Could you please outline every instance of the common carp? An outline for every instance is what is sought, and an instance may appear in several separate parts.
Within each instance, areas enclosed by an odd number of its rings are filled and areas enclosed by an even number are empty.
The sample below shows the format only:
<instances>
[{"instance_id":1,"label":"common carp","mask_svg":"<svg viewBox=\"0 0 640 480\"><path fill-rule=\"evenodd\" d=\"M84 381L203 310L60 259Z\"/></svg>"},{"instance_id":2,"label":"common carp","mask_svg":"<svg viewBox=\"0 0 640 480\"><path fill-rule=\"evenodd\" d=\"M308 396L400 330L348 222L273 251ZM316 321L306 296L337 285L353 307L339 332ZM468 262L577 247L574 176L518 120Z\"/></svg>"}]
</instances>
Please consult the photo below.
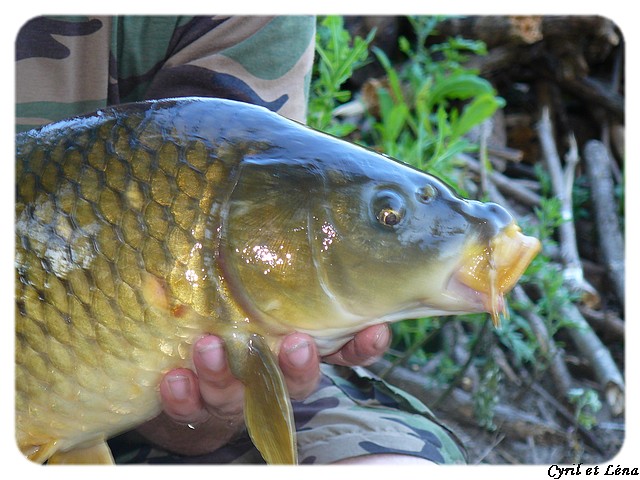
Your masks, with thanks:
<instances>
[{"instance_id":1,"label":"common carp","mask_svg":"<svg viewBox=\"0 0 640 480\"><path fill-rule=\"evenodd\" d=\"M191 368L191 346L202 335L210 332L223 338L232 371L245 385L245 422L252 440L268 463L297 463L291 404L276 358L282 336L297 330L314 336L322 355L335 351L367 325L432 315L489 311L495 320L504 308L504 294L510 290L541 247L537 239L523 235L510 214L499 205L461 199L437 178L382 155L297 124L263 108L227 100L194 97L142 102L116 106L19 134L16 139L16 436L20 450L34 462L89 463L113 461L105 440L155 417L161 409L158 387L163 373L178 367Z\"/></svg>"}]
</instances>

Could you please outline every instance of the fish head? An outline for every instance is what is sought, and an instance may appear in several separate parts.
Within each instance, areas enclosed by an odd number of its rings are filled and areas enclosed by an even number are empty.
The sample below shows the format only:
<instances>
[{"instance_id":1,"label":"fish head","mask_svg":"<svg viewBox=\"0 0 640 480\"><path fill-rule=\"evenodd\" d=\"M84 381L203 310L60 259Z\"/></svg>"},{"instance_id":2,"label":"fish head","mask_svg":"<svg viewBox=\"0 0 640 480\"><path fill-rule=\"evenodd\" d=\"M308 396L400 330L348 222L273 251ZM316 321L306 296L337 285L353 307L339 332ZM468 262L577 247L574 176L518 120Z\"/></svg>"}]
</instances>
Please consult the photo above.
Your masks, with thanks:
<instances>
[{"instance_id":1,"label":"fish head","mask_svg":"<svg viewBox=\"0 0 640 480\"><path fill-rule=\"evenodd\" d=\"M541 247L537 239L523 235L512 217L502 206L460 198L451 188L435 177L372 151L335 139L311 137L296 130L277 142L278 148L269 148L244 160L235 186L225 205L222 217L220 258L231 292L250 317L279 332L295 330L307 332L318 338L343 339L367 325L432 315L489 312L497 323L500 312L504 310L504 294L511 289ZM317 148L308 152L309 143Z\"/></svg>"},{"instance_id":2,"label":"fish head","mask_svg":"<svg viewBox=\"0 0 640 480\"><path fill-rule=\"evenodd\" d=\"M499 313L505 310L504 295L511 290L540 248L540 242L535 238L524 235L509 212L497 204L464 199L436 177L400 165L396 165L381 175L372 175L366 180L330 189L328 207L325 213L337 240L320 252L318 263L329 289L347 310L366 316L378 312L386 312L380 317L387 321L431 315L490 312L496 325L499 320Z\"/></svg>"}]
</instances>

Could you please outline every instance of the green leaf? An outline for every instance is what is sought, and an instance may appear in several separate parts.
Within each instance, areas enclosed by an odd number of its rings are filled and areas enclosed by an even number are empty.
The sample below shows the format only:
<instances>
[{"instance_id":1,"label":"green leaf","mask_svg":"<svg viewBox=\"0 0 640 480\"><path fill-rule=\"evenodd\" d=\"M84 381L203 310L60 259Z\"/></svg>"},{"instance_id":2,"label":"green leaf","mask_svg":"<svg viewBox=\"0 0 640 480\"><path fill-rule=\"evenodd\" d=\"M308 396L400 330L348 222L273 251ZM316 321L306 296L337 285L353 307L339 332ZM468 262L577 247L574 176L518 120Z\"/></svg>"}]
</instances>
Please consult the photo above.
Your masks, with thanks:
<instances>
[{"instance_id":1,"label":"green leaf","mask_svg":"<svg viewBox=\"0 0 640 480\"><path fill-rule=\"evenodd\" d=\"M388 118L385 119L385 131L386 141L395 142L403 129L409 114L409 110L405 103L394 105L388 114Z\"/></svg>"},{"instance_id":2,"label":"green leaf","mask_svg":"<svg viewBox=\"0 0 640 480\"><path fill-rule=\"evenodd\" d=\"M384 68L386 72L388 81L391 88L391 91L396 99L400 102L405 103L400 80L398 74L392 66L391 63L384 52L377 47L373 47L372 50Z\"/></svg>"},{"instance_id":3,"label":"green leaf","mask_svg":"<svg viewBox=\"0 0 640 480\"><path fill-rule=\"evenodd\" d=\"M478 76L469 74L459 74L442 80L435 85L431 92L430 104L434 105L440 103L448 99L459 99L464 100L476 96L487 94L494 95L494 90L490 82Z\"/></svg>"},{"instance_id":4,"label":"green leaf","mask_svg":"<svg viewBox=\"0 0 640 480\"><path fill-rule=\"evenodd\" d=\"M452 127L452 138L458 138L462 136L475 126L480 124L493 115L498 108L504 107L505 103L503 99L499 97L495 97L492 93L486 93L477 97L463 109L462 114Z\"/></svg>"}]
</instances>

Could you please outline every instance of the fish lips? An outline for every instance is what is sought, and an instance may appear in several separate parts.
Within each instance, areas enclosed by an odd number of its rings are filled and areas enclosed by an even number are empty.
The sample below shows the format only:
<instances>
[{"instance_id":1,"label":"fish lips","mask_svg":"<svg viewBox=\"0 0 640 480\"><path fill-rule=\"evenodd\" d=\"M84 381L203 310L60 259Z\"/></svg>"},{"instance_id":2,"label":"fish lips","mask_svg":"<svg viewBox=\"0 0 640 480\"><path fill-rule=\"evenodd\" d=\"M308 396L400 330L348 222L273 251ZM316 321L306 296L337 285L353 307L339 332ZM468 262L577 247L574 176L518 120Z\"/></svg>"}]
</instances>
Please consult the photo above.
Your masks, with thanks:
<instances>
[{"instance_id":1,"label":"fish lips","mask_svg":"<svg viewBox=\"0 0 640 480\"><path fill-rule=\"evenodd\" d=\"M459 299L463 299L468 306L476 312L489 312L492 316L494 326L499 327L499 313L506 313L506 306L504 297L515 285L531 262L541 249L541 242L536 238L522 234L521 230L515 223L511 223L485 245L476 244L467 246L463 254L461 261L449 279L446 289L449 294Z\"/></svg>"}]
</instances>

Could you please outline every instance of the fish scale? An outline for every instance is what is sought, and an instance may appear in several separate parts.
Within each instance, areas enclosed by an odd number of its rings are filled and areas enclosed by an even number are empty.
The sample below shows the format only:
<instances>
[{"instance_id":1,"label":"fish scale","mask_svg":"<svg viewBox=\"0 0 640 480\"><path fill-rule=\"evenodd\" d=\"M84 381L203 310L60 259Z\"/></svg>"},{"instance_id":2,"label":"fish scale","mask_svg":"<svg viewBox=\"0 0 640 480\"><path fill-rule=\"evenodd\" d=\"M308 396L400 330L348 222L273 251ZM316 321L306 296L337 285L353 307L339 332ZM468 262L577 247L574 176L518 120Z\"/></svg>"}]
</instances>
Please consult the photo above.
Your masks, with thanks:
<instances>
[{"instance_id":1,"label":"fish scale","mask_svg":"<svg viewBox=\"0 0 640 480\"><path fill-rule=\"evenodd\" d=\"M297 463L292 408L276 355L283 336L296 330L313 336L322 355L336 351L361 329L377 323L439 314L490 311L495 318L506 294L540 248L537 240L522 235L509 214L498 206L461 199L436 178L381 155L312 130L261 108L228 100L193 98L123 104L19 134L16 140L16 434L19 447L33 461L55 463L100 463L113 461L104 441L153 417L161 411L159 385L163 374L174 368L192 368L191 347L203 335L212 333L222 337L232 373L245 384L245 424L254 443L268 463Z\"/></svg>"},{"instance_id":2,"label":"fish scale","mask_svg":"<svg viewBox=\"0 0 640 480\"><path fill-rule=\"evenodd\" d=\"M20 444L39 445L56 439L64 449L63 439L71 430L86 431L86 438L108 425L136 424L156 414L159 408L157 389L162 372L177 366L191 366L185 355L196 333L206 331L200 316L178 323L165 315L165 305L154 305L154 294L144 296L144 271L161 279L170 276L173 268L182 271L190 262L189 255L198 218L205 175L183 164L178 169L169 157L175 155L165 145L155 153L139 141L131 152L126 137L133 125L120 126L117 118L105 121L96 134L90 129L58 142L48 156L36 148L28 148L17 165L18 195L16 204L19 269L16 297L28 305L44 305L44 312L26 310L17 323L17 362L19 372L16 396L17 424L25 427L25 438L17 438ZM43 390L59 400L52 402L49 414L27 415L34 393ZM109 410L86 418L77 416L83 405L110 404ZM176 284L175 298L188 304L192 301L191 284ZM87 360L93 368L90 373L75 368L74 359ZM132 401L145 406L142 413L131 413L127 407ZM128 168L127 157L136 157L135 168ZM93 268L75 268L84 261ZM162 345L159 349L149 350L149 345ZM83 232L75 238L69 232ZM43 302L28 300L41 297ZM36 362L24 360L38 357Z\"/></svg>"}]
</instances>

